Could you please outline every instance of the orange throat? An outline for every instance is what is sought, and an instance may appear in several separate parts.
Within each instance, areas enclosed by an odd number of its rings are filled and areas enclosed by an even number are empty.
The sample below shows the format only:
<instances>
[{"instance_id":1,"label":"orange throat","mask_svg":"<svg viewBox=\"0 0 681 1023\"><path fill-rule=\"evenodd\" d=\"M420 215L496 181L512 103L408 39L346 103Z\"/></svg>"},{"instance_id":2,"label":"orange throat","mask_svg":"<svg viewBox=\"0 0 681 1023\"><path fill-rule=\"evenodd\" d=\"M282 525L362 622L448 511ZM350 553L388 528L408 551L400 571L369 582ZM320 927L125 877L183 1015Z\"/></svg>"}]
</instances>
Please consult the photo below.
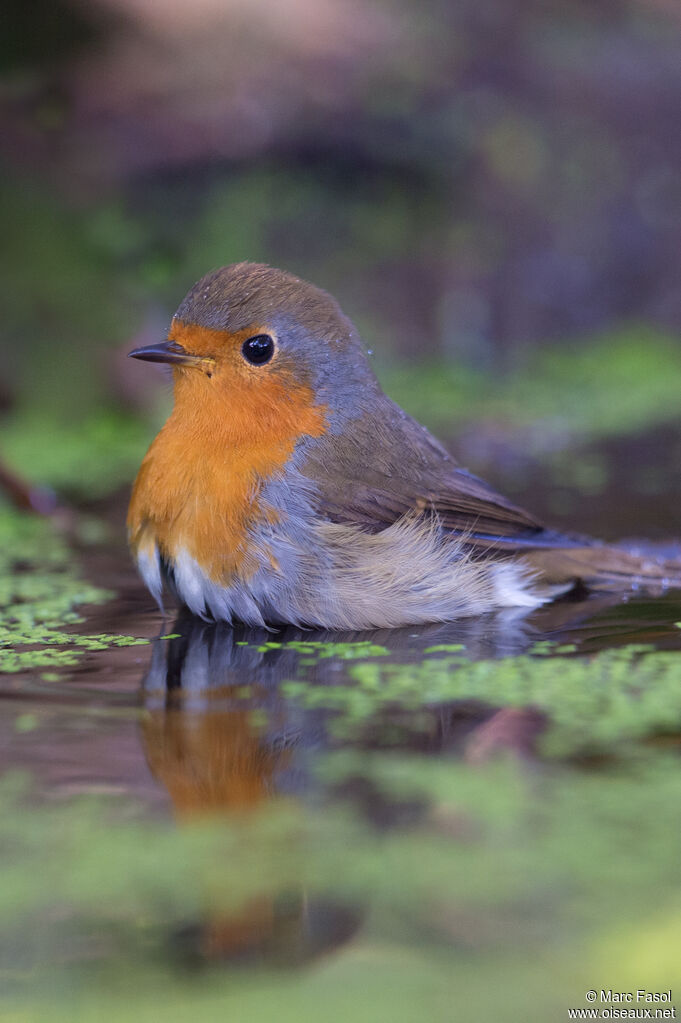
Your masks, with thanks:
<instances>
[{"instance_id":1,"label":"orange throat","mask_svg":"<svg viewBox=\"0 0 681 1023\"><path fill-rule=\"evenodd\" d=\"M171 564L184 553L192 557L210 580L227 586L236 578L249 578L260 565L248 542L249 531L258 524L275 523L281 514L262 500L262 489L267 481L283 473L298 441L305 436L321 436L326 430L325 409L315 404L312 390L282 375L239 383L231 389L193 369L175 370L175 407L145 456L134 485L127 520L129 541L136 558L160 556Z\"/></svg>"}]
</instances>

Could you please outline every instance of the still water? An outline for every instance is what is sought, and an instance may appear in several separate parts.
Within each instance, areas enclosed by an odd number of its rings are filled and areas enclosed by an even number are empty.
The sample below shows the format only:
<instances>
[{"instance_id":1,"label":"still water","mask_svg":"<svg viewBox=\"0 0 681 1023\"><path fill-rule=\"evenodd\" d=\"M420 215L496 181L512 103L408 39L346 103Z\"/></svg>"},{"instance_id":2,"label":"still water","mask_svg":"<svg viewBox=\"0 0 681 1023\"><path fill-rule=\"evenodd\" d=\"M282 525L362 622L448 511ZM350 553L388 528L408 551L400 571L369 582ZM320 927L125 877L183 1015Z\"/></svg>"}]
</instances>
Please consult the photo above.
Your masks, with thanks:
<instances>
[{"instance_id":1,"label":"still water","mask_svg":"<svg viewBox=\"0 0 681 1023\"><path fill-rule=\"evenodd\" d=\"M129 567L124 550L114 545L87 556L85 572L118 594L113 602L92 609L82 630L146 637L150 644L86 654L77 666L46 676L28 673L1 677L0 739L4 792L3 985L12 1018L111 1018L135 1011L138 1017L268 1019L565 1019L569 1008L584 1006L586 989L608 986L673 988L681 978L681 839L678 822L681 793L681 594L568 597L528 615L506 613L445 625L356 634L234 629L181 616L163 621Z\"/></svg>"}]
</instances>

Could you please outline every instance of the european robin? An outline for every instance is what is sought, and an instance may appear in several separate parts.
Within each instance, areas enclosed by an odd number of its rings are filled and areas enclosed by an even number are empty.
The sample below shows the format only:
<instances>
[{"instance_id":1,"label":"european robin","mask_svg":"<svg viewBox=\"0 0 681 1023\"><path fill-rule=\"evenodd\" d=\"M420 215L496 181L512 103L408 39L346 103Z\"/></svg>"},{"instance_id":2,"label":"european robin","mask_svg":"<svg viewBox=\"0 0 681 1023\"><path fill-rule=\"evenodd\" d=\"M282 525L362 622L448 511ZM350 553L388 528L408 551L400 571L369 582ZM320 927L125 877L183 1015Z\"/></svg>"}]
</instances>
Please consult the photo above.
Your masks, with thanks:
<instances>
[{"instance_id":1,"label":"european robin","mask_svg":"<svg viewBox=\"0 0 681 1023\"><path fill-rule=\"evenodd\" d=\"M356 329L330 295L288 273L263 265L241 262L202 277L183 300L171 324L168 340L131 351L134 358L170 364L174 379L174 409L144 458L135 483L128 515L129 543L144 581L160 605L164 584L196 615L256 625L288 623L349 630L451 620L510 606L530 608L579 581L602 587L654 586L681 577L681 564L646 559L589 540L557 533L459 466L438 440L381 392Z\"/></svg>"}]
</instances>

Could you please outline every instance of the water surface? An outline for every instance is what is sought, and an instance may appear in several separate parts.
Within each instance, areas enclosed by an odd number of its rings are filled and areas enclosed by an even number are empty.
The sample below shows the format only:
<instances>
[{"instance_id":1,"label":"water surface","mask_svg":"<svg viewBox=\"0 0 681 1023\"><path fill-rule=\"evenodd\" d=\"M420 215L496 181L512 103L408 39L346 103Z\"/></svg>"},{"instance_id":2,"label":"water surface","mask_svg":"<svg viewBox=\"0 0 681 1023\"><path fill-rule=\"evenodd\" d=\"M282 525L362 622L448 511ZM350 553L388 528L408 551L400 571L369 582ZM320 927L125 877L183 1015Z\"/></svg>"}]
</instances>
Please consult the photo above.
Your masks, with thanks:
<instances>
[{"instance_id":1,"label":"water surface","mask_svg":"<svg viewBox=\"0 0 681 1023\"><path fill-rule=\"evenodd\" d=\"M291 629L272 631L207 624L184 614L162 622L117 543L83 554L86 574L116 592L115 600L89 610L80 630L147 637L149 645L86 653L75 668L2 676L0 733L5 831L2 943L4 988L18 1018L95 1018L124 1014L182 1019L194 1012L237 1018L345 1019L566 1018L567 1008L583 1006L586 989L606 985L675 987L681 943L681 843L677 823L681 794L678 752L681 735L681 593L570 596L527 615L509 612L438 626L344 634Z\"/></svg>"}]
</instances>

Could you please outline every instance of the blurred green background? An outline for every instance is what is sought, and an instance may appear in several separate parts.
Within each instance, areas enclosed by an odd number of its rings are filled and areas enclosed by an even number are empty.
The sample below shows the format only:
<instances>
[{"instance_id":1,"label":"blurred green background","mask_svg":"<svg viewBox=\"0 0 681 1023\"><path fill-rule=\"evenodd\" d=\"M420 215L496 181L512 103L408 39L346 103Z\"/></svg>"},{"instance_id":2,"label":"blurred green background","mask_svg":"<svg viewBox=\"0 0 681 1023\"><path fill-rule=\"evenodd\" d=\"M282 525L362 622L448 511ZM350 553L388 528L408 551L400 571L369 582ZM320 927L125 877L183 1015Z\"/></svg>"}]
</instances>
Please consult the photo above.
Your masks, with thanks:
<instances>
[{"instance_id":1,"label":"blurred green background","mask_svg":"<svg viewBox=\"0 0 681 1023\"><path fill-rule=\"evenodd\" d=\"M575 439L632 432L675 420L681 379L681 8L671 0L473 0L406 2L164 0L40 1L29 6L12 0L5 8L0 57L3 155L0 371L3 426L0 448L15 467L58 486L104 489L128 479L154 423L167 405L167 388L157 371L126 364L125 350L163 335L175 306L195 279L221 264L249 258L283 266L332 291L360 327L388 390L442 434L462 433L463 456L478 469L510 461L506 449L497 457L498 434L512 437L520 451L561 447ZM480 424L484 443L468 443L468 424Z\"/></svg>"}]
</instances>

